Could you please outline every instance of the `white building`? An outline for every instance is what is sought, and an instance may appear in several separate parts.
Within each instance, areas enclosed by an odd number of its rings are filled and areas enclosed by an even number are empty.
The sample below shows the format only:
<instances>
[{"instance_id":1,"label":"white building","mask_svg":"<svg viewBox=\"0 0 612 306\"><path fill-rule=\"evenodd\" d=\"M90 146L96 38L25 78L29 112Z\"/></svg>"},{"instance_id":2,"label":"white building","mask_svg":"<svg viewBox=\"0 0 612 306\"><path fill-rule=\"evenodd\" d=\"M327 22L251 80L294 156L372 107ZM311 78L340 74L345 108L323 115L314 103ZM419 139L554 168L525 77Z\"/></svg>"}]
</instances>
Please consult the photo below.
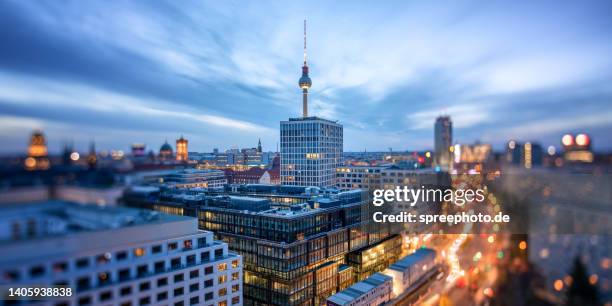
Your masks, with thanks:
<instances>
[{"instance_id":1,"label":"white building","mask_svg":"<svg viewBox=\"0 0 612 306\"><path fill-rule=\"evenodd\" d=\"M393 283L393 279L389 276L379 273L375 273L363 281L356 283L350 287L331 296L327 300L327 306L376 306L381 305L389 301L391 297Z\"/></svg>"},{"instance_id":2,"label":"white building","mask_svg":"<svg viewBox=\"0 0 612 306\"><path fill-rule=\"evenodd\" d=\"M287 121L282 121L280 126L281 132L281 184L286 185L327 187L335 185L336 177L336 168L341 166L343 147L343 127L336 122L316 117L304 117L302 118L291 118Z\"/></svg>"},{"instance_id":3,"label":"white building","mask_svg":"<svg viewBox=\"0 0 612 306\"><path fill-rule=\"evenodd\" d=\"M212 232L198 230L197 219L120 207L101 208L94 205L81 205L58 201L4 206L0 211L0 285L16 285L67 286L74 293L69 298L38 301L37 305L223 305L242 305L242 257L228 251L227 244L213 240ZM4 301L7 305L13 303L26 301Z\"/></svg>"}]
</instances>

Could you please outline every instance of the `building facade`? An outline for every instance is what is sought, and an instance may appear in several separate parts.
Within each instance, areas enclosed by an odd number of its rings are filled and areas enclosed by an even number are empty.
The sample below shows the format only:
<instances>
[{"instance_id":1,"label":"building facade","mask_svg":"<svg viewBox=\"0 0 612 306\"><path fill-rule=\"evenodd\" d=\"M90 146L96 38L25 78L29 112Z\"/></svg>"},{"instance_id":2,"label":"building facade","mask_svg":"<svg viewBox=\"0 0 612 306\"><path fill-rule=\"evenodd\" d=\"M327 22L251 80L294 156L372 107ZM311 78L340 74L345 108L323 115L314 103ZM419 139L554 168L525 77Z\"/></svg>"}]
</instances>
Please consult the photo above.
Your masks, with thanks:
<instances>
[{"instance_id":1,"label":"building facade","mask_svg":"<svg viewBox=\"0 0 612 306\"><path fill-rule=\"evenodd\" d=\"M188 161L188 140L186 140L182 135L180 138L176 140L176 160L179 161Z\"/></svg>"},{"instance_id":2,"label":"building facade","mask_svg":"<svg viewBox=\"0 0 612 306\"><path fill-rule=\"evenodd\" d=\"M281 184L287 185L327 187L335 185L336 177L336 169L342 164L343 140L343 126L332 121L316 117L305 117L303 118L292 118L287 121L282 121L280 125L281 151Z\"/></svg>"},{"instance_id":3,"label":"building facade","mask_svg":"<svg viewBox=\"0 0 612 306\"><path fill-rule=\"evenodd\" d=\"M192 192L185 190L167 190L154 199L149 195L126 195L124 199L128 205L189 215L198 216L200 228L213 231L217 239L227 242L231 250L243 255L245 266L245 305L323 305L329 296L366 277L375 272L380 271L399 258L401 251L401 237L383 225L378 230L370 227L369 219L362 209L369 204L365 191L358 190L341 192L310 187L262 185L229 185L223 193L201 192ZM365 256L372 249L386 256Z\"/></svg>"},{"instance_id":4,"label":"building facade","mask_svg":"<svg viewBox=\"0 0 612 306\"><path fill-rule=\"evenodd\" d=\"M450 116L441 116L436 119L434 130L434 137L435 161L437 165L444 169L449 169L452 162L450 148L452 145L452 122Z\"/></svg>"},{"instance_id":5,"label":"building facade","mask_svg":"<svg viewBox=\"0 0 612 306\"><path fill-rule=\"evenodd\" d=\"M70 297L38 301L37 305L123 305L242 305L242 257L229 251L227 244L214 240L211 232L198 230L197 219L119 207L101 208L91 205L79 205L66 202L48 202L5 206L0 210L1 244L0 270L2 274L0 285L26 286L35 284L47 287L64 286L71 289ZM24 304L28 301L5 301L6 304Z\"/></svg>"}]
</instances>

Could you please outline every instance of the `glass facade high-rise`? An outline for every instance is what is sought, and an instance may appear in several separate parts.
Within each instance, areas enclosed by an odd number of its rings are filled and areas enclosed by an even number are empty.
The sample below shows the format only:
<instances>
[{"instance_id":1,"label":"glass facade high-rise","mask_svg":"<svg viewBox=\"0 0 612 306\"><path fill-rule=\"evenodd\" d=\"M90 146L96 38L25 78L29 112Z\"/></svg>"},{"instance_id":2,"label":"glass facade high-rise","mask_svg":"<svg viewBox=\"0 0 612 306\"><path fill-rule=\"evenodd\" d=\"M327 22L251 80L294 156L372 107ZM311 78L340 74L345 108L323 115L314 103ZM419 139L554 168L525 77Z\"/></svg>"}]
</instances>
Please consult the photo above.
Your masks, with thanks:
<instances>
[{"instance_id":1,"label":"glass facade high-rise","mask_svg":"<svg viewBox=\"0 0 612 306\"><path fill-rule=\"evenodd\" d=\"M336 175L336 168L341 165L343 148L343 127L338 123L316 117L305 117L303 118L292 118L287 121L282 121L280 126L281 152L281 184L286 185L326 187L335 185Z\"/></svg>"}]
</instances>

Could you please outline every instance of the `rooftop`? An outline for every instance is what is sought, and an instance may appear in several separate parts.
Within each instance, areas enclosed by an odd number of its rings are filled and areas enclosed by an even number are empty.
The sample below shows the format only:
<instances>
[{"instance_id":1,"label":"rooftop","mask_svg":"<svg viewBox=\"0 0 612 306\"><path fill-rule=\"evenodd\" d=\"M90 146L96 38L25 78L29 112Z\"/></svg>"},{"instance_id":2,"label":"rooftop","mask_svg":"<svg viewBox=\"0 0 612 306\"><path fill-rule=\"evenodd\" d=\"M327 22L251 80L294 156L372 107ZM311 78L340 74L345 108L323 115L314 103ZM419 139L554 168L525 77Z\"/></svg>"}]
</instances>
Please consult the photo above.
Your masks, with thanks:
<instances>
[{"instance_id":1,"label":"rooftop","mask_svg":"<svg viewBox=\"0 0 612 306\"><path fill-rule=\"evenodd\" d=\"M352 302L373 289L379 286L388 281L392 281L392 277L385 275L381 273L375 273L363 281L356 283L350 287L331 296L327 300L339 305L346 305Z\"/></svg>"},{"instance_id":2,"label":"rooftop","mask_svg":"<svg viewBox=\"0 0 612 306\"><path fill-rule=\"evenodd\" d=\"M7 233L0 234L0 241L6 242L19 240L20 241L38 239L53 236L64 236L74 233L91 232L117 229L147 225L190 220L190 218L180 216L163 214L156 211L142 210L116 206L110 207L101 207L94 205L84 205L63 201L47 201L23 204L12 204L4 205L0 210L0 227L9 229L16 222L25 221L37 223L36 234L20 237L14 237Z\"/></svg>"}]
</instances>

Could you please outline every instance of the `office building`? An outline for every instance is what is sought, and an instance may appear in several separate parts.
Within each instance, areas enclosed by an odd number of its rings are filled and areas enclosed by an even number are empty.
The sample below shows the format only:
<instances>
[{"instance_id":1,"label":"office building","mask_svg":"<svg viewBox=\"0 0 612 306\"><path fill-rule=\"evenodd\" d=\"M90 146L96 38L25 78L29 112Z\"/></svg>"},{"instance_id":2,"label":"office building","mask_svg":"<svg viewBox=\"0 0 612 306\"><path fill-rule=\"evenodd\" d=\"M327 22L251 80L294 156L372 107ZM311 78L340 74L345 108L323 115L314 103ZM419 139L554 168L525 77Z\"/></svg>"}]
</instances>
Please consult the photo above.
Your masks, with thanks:
<instances>
[{"instance_id":1,"label":"office building","mask_svg":"<svg viewBox=\"0 0 612 306\"><path fill-rule=\"evenodd\" d=\"M335 189L308 187L254 184L227 186L224 192L196 192L188 190L166 189L159 193L134 191L124 195L124 201L131 206L165 211L198 217L200 228L214 232L217 239L227 242L231 250L243 255L245 265L245 288L244 293L246 305L322 305L330 295L375 272L384 270L388 265L398 259L401 253L401 236L390 232L385 223L376 229L363 209L369 205L367 192L359 190L340 192ZM382 256L370 256L374 252Z\"/></svg>"},{"instance_id":2,"label":"office building","mask_svg":"<svg viewBox=\"0 0 612 306\"><path fill-rule=\"evenodd\" d=\"M227 244L214 240L211 232L198 230L197 219L126 208L100 208L93 205L79 205L66 202L52 201L48 202L2 206L0 210L0 226L6 230L0 231L0 270L2 277L0 285L26 286L34 284L47 287L56 286L66 286L72 290L72 297L37 301L37 305L223 305L242 305L242 257L229 251Z\"/></svg>"},{"instance_id":3,"label":"office building","mask_svg":"<svg viewBox=\"0 0 612 306\"><path fill-rule=\"evenodd\" d=\"M304 64L302 68L302 75L299 81L299 85L303 93L303 116L299 118L291 118L280 123L281 155L281 184L287 185L327 187L335 185L336 168L341 165L343 148L343 126L334 121L308 116L308 90L312 84L308 74L309 73L306 54L306 27L304 27Z\"/></svg>"},{"instance_id":4,"label":"office building","mask_svg":"<svg viewBox=\"0 0 612 306\"><path fill-rule=\"evenodd\" d=\"M452 163L450 148L452 145L452 122L450 116L441 116L436 119L434 130L434 141L435 153L434 155L436 164L443 169L449 169Z\"/></svg>"}]
</instances>

